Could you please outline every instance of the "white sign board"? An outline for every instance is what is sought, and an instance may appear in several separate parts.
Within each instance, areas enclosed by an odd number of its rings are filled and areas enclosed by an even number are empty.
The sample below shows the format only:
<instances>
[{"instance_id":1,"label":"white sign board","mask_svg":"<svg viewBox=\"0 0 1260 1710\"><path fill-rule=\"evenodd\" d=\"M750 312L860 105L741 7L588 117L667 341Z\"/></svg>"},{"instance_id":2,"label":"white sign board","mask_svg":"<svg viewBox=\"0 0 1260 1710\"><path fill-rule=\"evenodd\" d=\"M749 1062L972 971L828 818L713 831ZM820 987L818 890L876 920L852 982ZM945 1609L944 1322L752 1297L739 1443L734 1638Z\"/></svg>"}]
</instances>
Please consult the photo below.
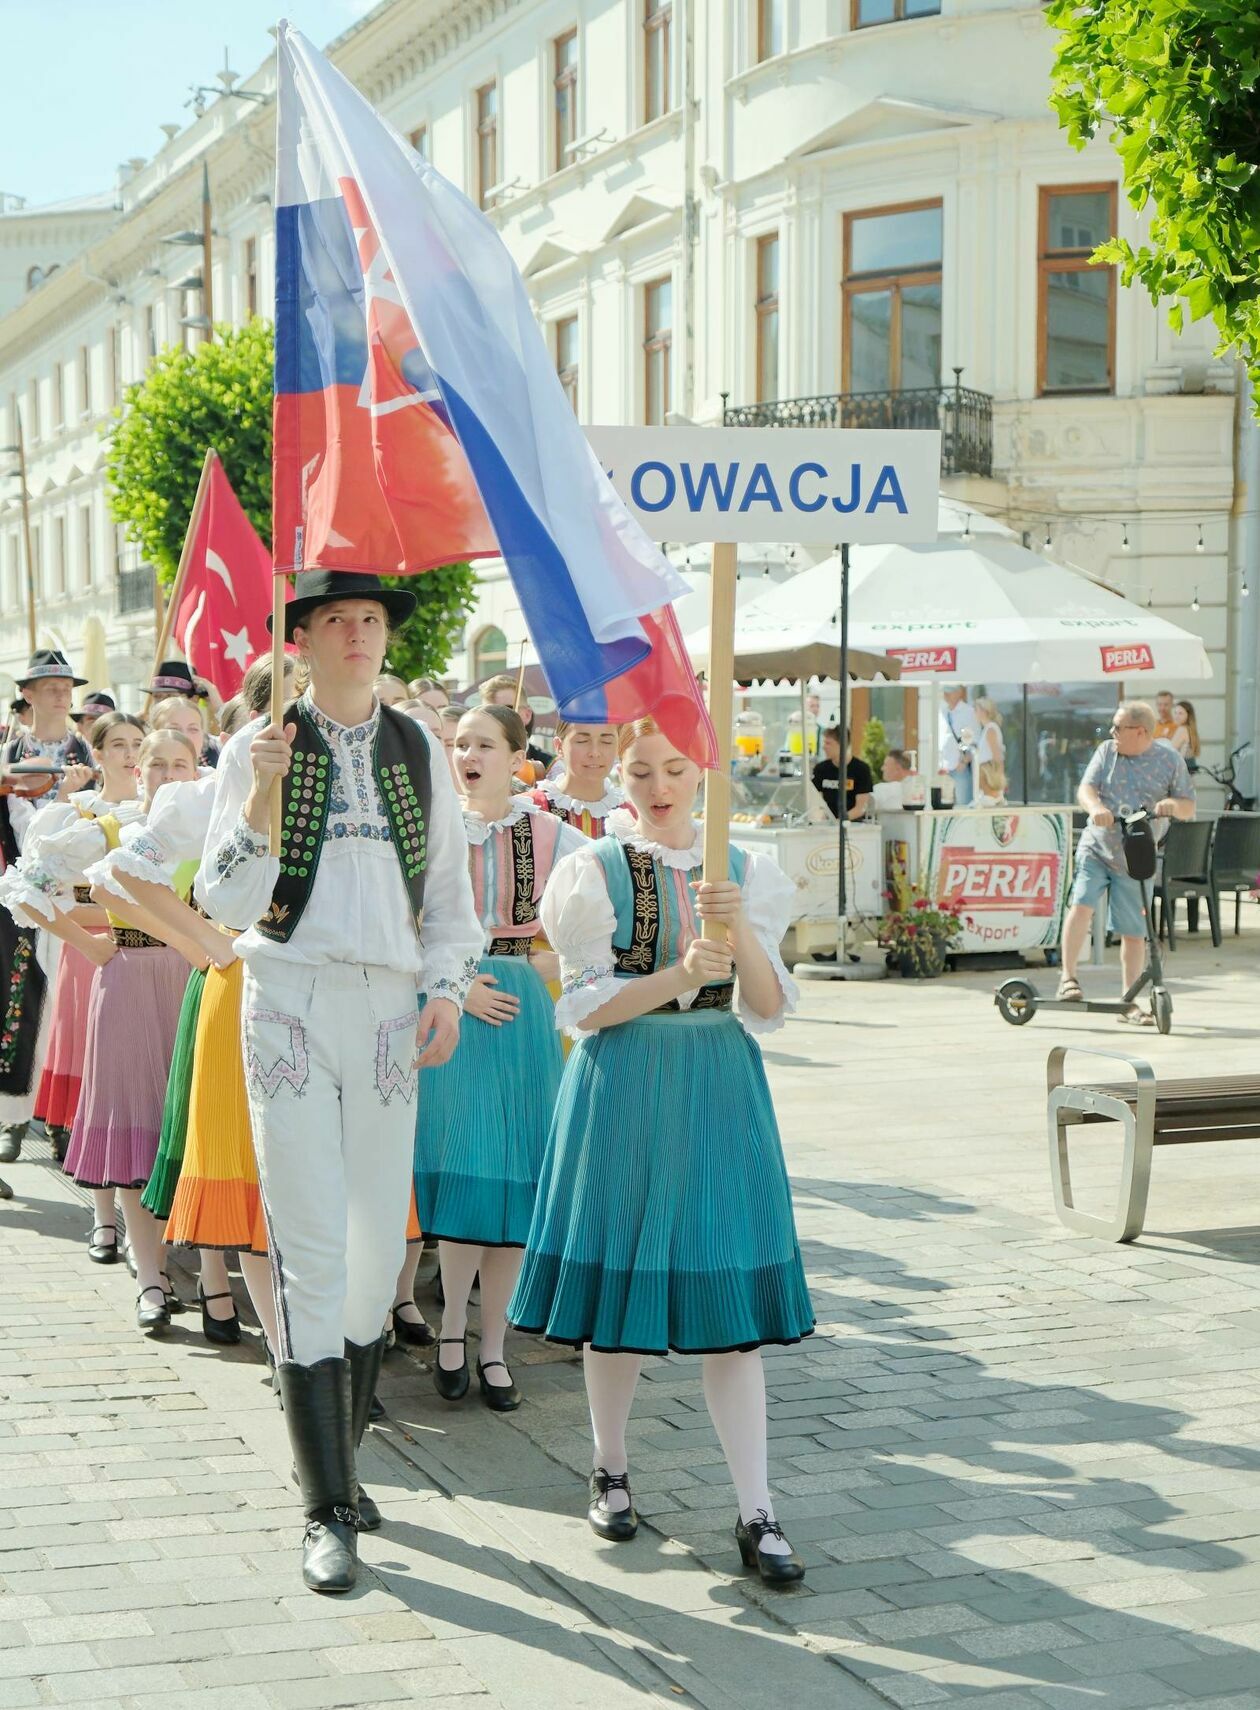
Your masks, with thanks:
<instances>
[{"instance_id":1,"label":"white sign board","mask_svg":"<svg viewBox=\"0 0 1260 1710\"><path fill-rule=\"evenodd\" d=\"M937 539L941 434L927 430L895 430L610 427L587 427L587 438L621 496L652 540L676 542L794 542L814 544L920 542Z\"/></svg>"}]
</instances>

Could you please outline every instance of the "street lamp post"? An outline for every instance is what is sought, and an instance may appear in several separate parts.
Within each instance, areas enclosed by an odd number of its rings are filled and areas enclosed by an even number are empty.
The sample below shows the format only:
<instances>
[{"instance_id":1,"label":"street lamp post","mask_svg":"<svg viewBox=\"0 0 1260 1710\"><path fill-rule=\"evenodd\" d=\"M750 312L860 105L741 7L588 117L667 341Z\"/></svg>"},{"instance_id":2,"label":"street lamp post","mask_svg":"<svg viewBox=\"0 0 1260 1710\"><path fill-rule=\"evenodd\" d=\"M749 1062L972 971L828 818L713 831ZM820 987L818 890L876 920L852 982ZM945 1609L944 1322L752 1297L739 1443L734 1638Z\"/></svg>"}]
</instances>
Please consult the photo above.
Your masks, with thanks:
<instances>
[{"instance_id":1,"label":"street lamp post","mask_svg":"<svg viewBox=\"0 0 1260 1710\"><path fill-rule=\"evenodd\" d=\"M33 655L36 649L36 591L29 503L29 492L20 406L15 404L16 444L0 447L0 453L17 455L18 460L17 475L19 479L27 589L27 612L29 651Z\"/></svg>"}]
</instances>

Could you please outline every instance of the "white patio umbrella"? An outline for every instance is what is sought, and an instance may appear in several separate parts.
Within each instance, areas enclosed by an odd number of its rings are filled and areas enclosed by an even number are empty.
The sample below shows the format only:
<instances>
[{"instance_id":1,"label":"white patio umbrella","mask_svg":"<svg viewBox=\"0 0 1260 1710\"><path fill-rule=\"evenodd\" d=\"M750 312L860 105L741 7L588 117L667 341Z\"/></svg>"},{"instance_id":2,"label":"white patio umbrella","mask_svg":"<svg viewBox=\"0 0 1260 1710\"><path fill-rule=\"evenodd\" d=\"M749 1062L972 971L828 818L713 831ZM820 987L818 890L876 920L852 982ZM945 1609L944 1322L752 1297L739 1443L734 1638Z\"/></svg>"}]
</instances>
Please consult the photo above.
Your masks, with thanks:
<instances>
[{"instance_id":1,"label":"white patio umbrella","mask_svg":"<svg viewBox=\"0 0 1260 1710\"><path fill-rule=\"evenodd\" d=\"M735 669L738 680L768 679L774 681L838 677L841 638L839 624L824 618L784 620L755 610L763 602L757 599L736 614ZM851 681L894 680L901 675L900 661L886 654L850 645L848 652L848 676ZM699 674L708 667L709 629L707 623L683 637L694 668Z\"/></svg>"},{"instance_id":2,"label":"white patio umbrella","mask_svg":"<svg viewBox=\"0 0 1260 1710\"><path fill-rule=\"evenodd\" d=\"M1184 681L1210 678L1213 672L1202 639L1074 570L1046 559L1012 539L985 533L965 543L957 535L926 545L853 548L851 553L849 634L852 646L902 657L902 682L1124 682L1129 689L1166 678ZM770 620L783 625L839 616L840 566L835 555L761 595L740 613L740 625L752 629Z\"/></svg>"}]
</instances>

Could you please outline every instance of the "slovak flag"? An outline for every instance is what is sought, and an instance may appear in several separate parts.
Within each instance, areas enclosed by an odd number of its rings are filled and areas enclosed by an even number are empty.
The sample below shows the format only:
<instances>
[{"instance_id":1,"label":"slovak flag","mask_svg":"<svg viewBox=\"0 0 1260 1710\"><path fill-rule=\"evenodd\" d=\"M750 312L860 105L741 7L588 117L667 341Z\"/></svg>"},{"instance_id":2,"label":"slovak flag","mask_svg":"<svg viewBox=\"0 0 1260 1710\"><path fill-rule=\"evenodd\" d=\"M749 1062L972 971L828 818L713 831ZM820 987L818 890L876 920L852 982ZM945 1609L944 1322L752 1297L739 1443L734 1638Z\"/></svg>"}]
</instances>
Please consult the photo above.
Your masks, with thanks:
<instances>
[{"instance_id":1,"label":"slovak flag","mask_svg":"<svg viewBox=\"0 0 1260 1710\"><path fill-rule=\"evenodd\" d=\"M491 222L411 148L301 34L282 23L279 30L274 497L275 573L317 568L399 575L500 552L560 713L574 722L616 722L651 713L676 745L706 766L716 762L715 737L670 602L690 590L628 512L592 452L564 394L519 275Z\"/></svg>"},{"instance_id":2,"label":"slovak flag","mask_svg":"<svg viewBox=\"0 0 1260 1710\"><path fill-rule=\"evenodd\" d=\"M190 546L172 633L195 675L210 681L225 700L238 692L245 669L259 655L270 651L267 621L271 611L272 559L238 501L216 452L210 451L189 526Z\"/></svg>"}]
</instances>

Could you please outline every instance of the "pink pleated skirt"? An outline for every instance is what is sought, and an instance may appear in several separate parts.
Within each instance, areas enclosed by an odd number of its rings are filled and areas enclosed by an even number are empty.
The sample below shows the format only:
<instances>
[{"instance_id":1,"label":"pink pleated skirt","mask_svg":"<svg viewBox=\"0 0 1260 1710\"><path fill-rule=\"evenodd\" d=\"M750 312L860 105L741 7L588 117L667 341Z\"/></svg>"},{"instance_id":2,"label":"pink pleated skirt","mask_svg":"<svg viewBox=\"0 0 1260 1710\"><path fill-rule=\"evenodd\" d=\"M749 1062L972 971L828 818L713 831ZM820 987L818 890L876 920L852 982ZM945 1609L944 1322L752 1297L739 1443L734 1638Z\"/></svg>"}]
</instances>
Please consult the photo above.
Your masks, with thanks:
<instances>
[{"instance_id":1,"label":"pink pleated skirt","mask_svg":"<svg viewBox=\"0 0 1260 1710\"><path fill-rule=\"evenodd\" d=\"M188 964L178 952L164 946L121 949L103 969L95 970L88 1007L81 1095L63 1168L81 1186L143 1188L152 1170L160 1137L166 1088L182 999L188 976Z\"/></svg>"},{"instance_id":2,"label":"pink pleated skirt","mask_svg":"<svg viewBox=\"0 0 1260 1710\"><path fill-rule=\"evenodd\" d=\"M47 1052L34 1107L34 1116L52 1126L69 1129L73 1123L81 1093L88 1007L97 966L70 944L62 945L53 993Z\"/></svg>"}]
</instances>

